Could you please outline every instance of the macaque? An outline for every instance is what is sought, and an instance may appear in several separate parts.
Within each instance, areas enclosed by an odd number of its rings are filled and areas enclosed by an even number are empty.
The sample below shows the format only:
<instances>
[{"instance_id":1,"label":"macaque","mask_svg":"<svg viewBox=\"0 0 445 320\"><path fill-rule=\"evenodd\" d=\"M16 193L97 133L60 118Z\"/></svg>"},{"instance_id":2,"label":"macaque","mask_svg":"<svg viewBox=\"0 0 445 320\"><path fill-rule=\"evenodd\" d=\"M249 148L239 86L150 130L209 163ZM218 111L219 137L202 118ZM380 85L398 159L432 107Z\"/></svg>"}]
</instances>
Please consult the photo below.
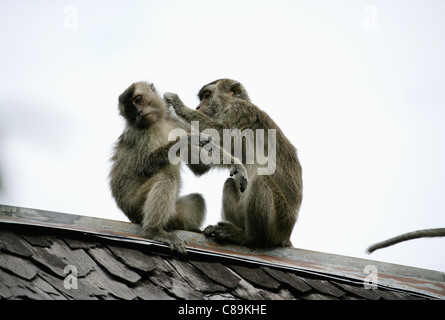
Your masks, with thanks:
<instances>
[{"instance_id":1,"label":"macaque","mask_svg":"<svg viewBox=\"0 0 445 320\"><path fill-rule=\"evenodd\" d=\"M291 246L290 237L298 215L302 200L302 171L295 148L272 119L267 114L252 103L244 87L238 81L227 79L220 79L206 85L198 93L200 103L195 111L185 106L175 93L165 93L164 98L174 109L177 115L189 123L196 121L202 130L211 135L215 144L223 136L223 147L236 159L240 159L246 168L249 181L244 192L241 192L242 182L239 175L227 179L223 187L222 214L223 221L205 228L204 235L222 243L227 243L252 247L278 247ZM232 166L223 161L213 166ZM264 150L268 150L266 159ZM213 167L211 163L207 168Z\"/></svg>"},{"instance_id":2,"label":"macaque","mask_svg":"<svg viewBox=\"0 0 445 320\"><path fill-rule=\"evenodd\" d=\"M176 235L169 231L173 229L194 230L199 229L206 212L205 200L201 195L196 193L180 197L178 196L181 188L180 167L169 163L168 158L168 151L173 143L167 140L169 131L175 128L185 126L170 114L166 104L157 92L153 84L142 82L134 83L119 96L119 112L126 120L126 126L124 131L117 141L112 159L113 164L110 174L110 188L118 206L132 222L140 224L147 238L165 243L174 251L182 254L186 253L185 242Z\"/></svg>"}]
</instances>

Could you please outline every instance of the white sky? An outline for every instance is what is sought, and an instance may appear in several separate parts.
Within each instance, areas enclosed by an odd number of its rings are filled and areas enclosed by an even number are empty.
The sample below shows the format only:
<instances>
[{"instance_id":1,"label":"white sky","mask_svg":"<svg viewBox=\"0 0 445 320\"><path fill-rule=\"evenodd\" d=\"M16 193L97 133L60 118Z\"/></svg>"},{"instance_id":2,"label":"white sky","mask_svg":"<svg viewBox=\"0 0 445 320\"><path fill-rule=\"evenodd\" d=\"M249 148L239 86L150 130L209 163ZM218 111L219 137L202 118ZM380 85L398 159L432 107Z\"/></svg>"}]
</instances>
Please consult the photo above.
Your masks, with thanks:
<instances>
[{"instance_id":1,"label":"white sky","mask_svg":"<svg viewBox=\"0 0 445 320\"><path fill-rule=\"evenodd\" d=\"M112 219L127 220L115 205L108 187L109 160L113 144L124 127L117 110L117 97L131 82L143 80L153 81L161 92L177 92L187 105L194 108L198 102L196 95L202 85L222 77L237 79L245 85L253 102L268 113L278 124L298 150L304 173L304 200L292 238L295 247L445 271L445 238L414 240L367 255L363 252L370 244L398 234L418 229L445 226L445 36L445 2L441 1L189 1L0 1L0 175L2 183L0 203ZM226 171L214 171L198 180L185 168L183 193L202 192L208 203L207 224L219 221L222 185L228 175ZM77 19L65 10L70 4L77 10Z\"/></svg>"}]
</instances>

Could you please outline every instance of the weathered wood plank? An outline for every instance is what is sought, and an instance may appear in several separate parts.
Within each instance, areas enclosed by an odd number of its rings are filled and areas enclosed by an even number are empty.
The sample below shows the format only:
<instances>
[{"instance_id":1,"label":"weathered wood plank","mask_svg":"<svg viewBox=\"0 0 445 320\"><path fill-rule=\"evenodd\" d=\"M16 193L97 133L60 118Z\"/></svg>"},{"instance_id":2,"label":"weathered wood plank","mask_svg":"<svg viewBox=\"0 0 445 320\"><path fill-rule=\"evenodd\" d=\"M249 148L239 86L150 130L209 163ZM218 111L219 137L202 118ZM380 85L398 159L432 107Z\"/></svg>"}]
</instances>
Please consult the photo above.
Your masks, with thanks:
<instances>
[{"instance_id":1,"label":"weathered wood plank","mask_svg":"<svg viewBox=\"0 0 445 320\"><path fill-rule=\"evenodd\" d=\"M38 275L44 279L47 282L53 286L56 290L65 296L69 299L80 300L97 300L99 296L102 296L108 293L101 289L96 285L91 283L85 278L78 278L77 289L69 287L65 287L64 279L61 279L49 273L43 272Z\"/></svg>"},{"instance_id":2,"label":"weathered wood plank","mask_svg":"<svg viewBox=\"0 0 445 320\"><path fill-rule=\"evenodd\" d=\"M124 283L115 280L109 277L104 271L99 268L92 271L85 279L91 283L95 285L102 290L106 291L118 298L126 300L132 300L136 298L137 294L130 288Z\"/></svg>"},{"instance_id":3,"label":"weathered wood plank","mask_svg":"<svg viewBox=\"0 0 445 320\"><path fill-rule=\"evenodd\" d=\"M76 269L78 277L83 277L89 273L96 266L97 266L93 259L82 249L77 249L73 250L68 247L65 242L59 239L54 239L54 240L50 248L33 248L36 255L34 258L42 264L44 264L46 260L47 262L46 266L50 268L55 274L62 277L66 276L65 268L68 266L74 266Z\"/></svg>"},{"instance_id":4,"label":"weathered wood plank","mask_svg":"<svg viewBox=\"0 0 445 320\"><path fill-rule=\"evenodd\" d=\"M190 287L190 285L178 275L176 271L172 272L172 274L168 276L164 273L158 270L154 270L156 271L149 277L152 282L156 285L167 290L170 294L180 299L195 300L200 300L204 298L204 296L201 292L197 291Z\"/></svg>"},{"instance_id":5,"label":"weathered wood plank","mask_svg":"<svg viewBox=\"0 0 445 320\"><path fill-rule=\"evenodd\" d=\"M32 234L28 234L26 233L22 235L23 238L32 245L35 246L46 247L50 247L52 243L52 242L48 236L41 236Z\"/></svg>"},{"instance_id":6,"label":"weathered wood plank","mask_svg":"<svg viewBox=\"0 0 445 320\"><path fill-rule=\"evenodd\" d=\"M242 299L253 300L264 300L265 298L260 294L259 289L256 288L251 284L247 281L243 279L241 279L237 286L233 289L231 291L232 294Z\"/></svg>"},{"instance_id":7,"label":"weathered wood plank","mask_svg":"<svg viewBox=\"0 0 445 320\"><path fill-rule=\"evenodd\" d=\"M144 300L175 300L174 298L170 296L162 289L154 285L151 281L147 280L140 282L137 287L133 289L135 293L136 293L138 297Z\"/></svg>"},{"instance_id":8,"label":"weathered wood plank","mask_svg":"<svg viewBox=\"0 0 445 320\"><path fill-rule=\"evenodd\" d=\"M330 295L334 297L340 297L346 293L326 280L306 278L300 278L309 285L316 290Z\"/></svg>"},{"instance_id":9,"label":"weathered wood plank","mask_svg":"<svg viewBox=\"0 0 445 320\"><path fill-rule=\"evenodd\" d=\"M56 255L52 252L47 249L49 248L41 247L32 247L33 254L30 258L37 263L41 268L51 272L55 275L63 279L67 275L64 273L64 269L67 265L67 263L63 261L60 257Z\"/></svg>"},{"instance_id":10,"label":"weathered wood plank","mask_svg":"<svg viewBox=\"0 0 445 320\"><path fill-rule=\"evenodd\" d=\"M197 291L205 293L218 292L225 292L226 288L214 282L209 280L206 275L188 263L187 262L175 259L169 259L169 263L173 265L173 266L181 277L185 279L190 286Z\"/></svg>"},{"instance_id":11,"label":"weathered wood plank","mask_svg":"<svg viewBox=\"0 0 445 320\"><path fill-rule=\"evenodd\" d=\"M141 276L127 267L123 263L119 261L105 248L92 248L88 250L91 254L94 260L101 266L111 274L123 280L131 283L135 283L141 279Z\"/></svg>"},{"instance_id":12,"label":"weathered wood plank","mask_svg":"<svg viewBox=\"0 0 445 320\"><path fill-rule=\"evenodd\" d=\"M1 230L0 235L0 249L24 257L30 257L32 254L29 244L20 237L11 231L7 230Z\"/></svg>"},{"instance_id":13,"label":"weathered wood plank","mask_svg":"<svg viewBox=\"0 0 445 320\"><path fill-rule=\"evenodd\" d=\"M227 267L217 262L211 262L194 260L190 260L190 263L199 269L211 279L216 282L228 288L235 288L238 284L240 282L241 278L234 274L234 273L227 269Z\"/></svg>"},{"instance_id":14,"label":"weathered wood plank","mask_svg":"<svg viewBox=\"0 0 445 320\"><path fill-rule=\"evenodd\" d=\"M333 296L319 293L310 293L305 295L304 296L303 294L302 299L307 300L338 300L338 298L334 297Z\"/></svg>"},{"instance_id":15,"label":"weathered wood plank","mask_svg":"<svg viewBox=\"0 0 445 320\"><path fill-rule=\"evenodd\" d=\"M280 270L274 269L276 268L263 267L263 270L275 279L286 285L290 286L295 289L299 292L305 292L311 290L312 288L302 280L295 275L291 272L285 272Z\"/></svg>"},{"instance_id":16,"label":"weathered wood plank","mask_svg":"<svg viewBox=\"0 0 445 320\"><path fill-rule=\"evenodd\" d=\"M0 252L0 267L3 268L24 279L29 280L33 279L37 274L39 270L33 263L26 259L7 254Z\"/></svg>"},{"instance_id":17,"label":"weathered wood plank","mask_svg":"<svg viewBox=\"0 0 445 320\"><path fill-rule=\"evenodd\" d=\"M229 265L231 269L232 269L237 273L247 280L262 288L277 289L281 284L271 277L266 273L258 266L250 267L239 265Z\"/></svg>"},{"instance_id":18,"label":"weathered wood plank","mask_svg":"<svg viewBox=\"0 0 445 320\"><path fill-rule=\"evenodd\" d=\"M343 289L357 296L365 298L369 300L377 300L382 297L380 290L377 290L367 289L362 286L353 286L348 284L337 282L336 281L336 285L340 286Z\"/></svg>"},{"instance_id":19,"label":"weathered wood plank","mask_svg":"<svg viewBox=\"0 0 445 320\"><path fill-rule=\"evenodd\" d=\"M159 265L159 261L152 256L154 255L147 255L140 251L134 249L116 246L114 245L108 245L108 247L119 259L123 261L124 264L128 266L145 272L150 272L156 269Z\"/></svg>"},{"instance_id":20,"label":"weathered wood plank","mask_svg":"<svg viewBox=\"0 0 445 320\"><path fill-rule=\"evenodd\" d=\"M66 242L71 249L88 249L99 245L101 243L94 241L90 240L91 241L87 241L88 238L85 239L87 240L83 240L74 238L64 238L63 240Z\"/></svg>"}]
</instances>

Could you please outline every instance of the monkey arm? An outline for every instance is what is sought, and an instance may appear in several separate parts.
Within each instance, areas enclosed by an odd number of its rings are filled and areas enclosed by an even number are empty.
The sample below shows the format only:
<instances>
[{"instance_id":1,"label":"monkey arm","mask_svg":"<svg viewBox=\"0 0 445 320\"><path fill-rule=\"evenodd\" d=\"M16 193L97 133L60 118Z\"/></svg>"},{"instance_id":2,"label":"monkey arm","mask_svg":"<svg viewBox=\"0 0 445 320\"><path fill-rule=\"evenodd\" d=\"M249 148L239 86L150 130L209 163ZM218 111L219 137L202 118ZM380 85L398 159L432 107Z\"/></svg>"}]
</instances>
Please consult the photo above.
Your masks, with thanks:
<instances>
[{"instance_id":1,"label":"monkey arm","mask_svg":"<svg viewBox=\"0 0 445 320\"><path fill-rule=\"evenodd\" d=\"M193 120L195 119L190 119L190 112L193 111L193 110L185 106L181 99L179 97L176 93L164 93L164 99L166 103L172 106L176 113L176 114L189 122Z\"/></svg>"},{"instance_id":2,"label":"monkey arm","mask_svg":"<svg viewBox=\"0 0 445 320\"><path fill-rule=\"evenodd\" d=\"M198 164L191 164L191 152L188 152L190 146L193 148L200 148L212 142L210 136L203 134L199 134L197 138L195 134L188 133L188 134L166 144L156 149L150 153L143 159L143 163L138 166L140 176L146 178L161 170L166 166L170 164L175 164L170 161L169 154L172 156L171 152L176 153L175 156L181 157L181 149L187 150L187 162L184 158L182 161L186 161L189 167L196 175L201 175L207 172L210 168L210 166L206 165L200 161Z\"/></svg>"},{"instance_id":3,"label":"monkey arm","mask_svg":"<svg viewBox=\"0 0 445 320\"><path fill-rule=\"evenodd\" d=\"M164 145L150 153L143 159L143 164L137 168L139 175L145 178L147 178L162 170L166 166L171 164L168 156L170 148L177 142L173 141L165 145Z\"/></svg>"},{"instance_id":4,"label":"monkey arm","mask_svg":"<svg viewBox=\"0 0 445 320\"><path fill-rule=\"evenodd\" d=\"M240 190L242 193L246 189L248 182L248 174L246 169L241 160L237 158L220 146L206 134L202 133L201 136L204 136L201 141L206 141L197 148L192 145L192 152L188 154L188 166L195 174L199 176L207 172L213 167L231 167L230 176L239 175ZM191 160L191 153L195 152L198 151L200 156L199 155L198 163L194 164ZM206 140L207 136L209 138L208 143Z\"/></svg>"},{"instance_id":5,"label":"monkey arm","mask_svg":"<svg viewBox=\"0 0 445 320\"><path fill-rule=\"evenodd\" d=\"M215 129L222 134L222 130L227 128L227 127L202 113L187 107L184 104L177 94L173 93L164 93L164 100L172 106L178 116L182 118L186 121L190 123L192 121L198 121L200 125L201 129Z\"/></svg>"}]
</instances>

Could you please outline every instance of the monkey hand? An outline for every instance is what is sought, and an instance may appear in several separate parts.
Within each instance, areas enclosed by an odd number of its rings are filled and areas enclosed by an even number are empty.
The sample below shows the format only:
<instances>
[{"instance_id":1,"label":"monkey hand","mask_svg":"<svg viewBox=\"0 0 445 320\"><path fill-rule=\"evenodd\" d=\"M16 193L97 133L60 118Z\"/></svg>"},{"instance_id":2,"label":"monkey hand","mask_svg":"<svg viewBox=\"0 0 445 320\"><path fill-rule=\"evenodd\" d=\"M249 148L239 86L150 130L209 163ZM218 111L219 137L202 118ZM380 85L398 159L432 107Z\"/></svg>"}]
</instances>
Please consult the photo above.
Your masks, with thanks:
<instances>
[{"instance_id":1,"label":"monkey hand","mask_svg":"<svg viewBox=\"0 0 445 320\"><path fill-rule=\"evenodd\" d=\"M201 134L189 134L190 140L190 144L193 147L201 147L207 151L211 149L216 149L217 147L215 143L213 138L209 135L204 133L199 133ZM184 140L188 145L189 141ZM188 146L184 144L182 147L186 147Z\"/></svg>"},{"instance_id":2,"label":"monkey hand","mask_svg":"<svg viewBox=\"0 0 445 320\"><path fill-rule=\"evenodd\" d=\"M173 105L175 101L175 100L179 99L179 96L175 93L171 93L167 92L165 93L164 94L164 99L169 105Z\"/></svg>"},{"instance_id":3,"label":"monkey hand","mask_svg":"<svg viewBox=\"0 0 445 320\"><path fill-rule=\"evenodd\" d=\"M244 192L247 187L248 181L248 177L246 168L241 164L234 164L231 169L230 171L230 175L231 177L236 174L240 175L239 176L240 190L242 192Z\"/></svg>"},{"instance_id":4,"label":"monkey hand","mask_svg":"<svg viewBox=\"0 0 445 320\"><path fill-rule=\"evenodd\" d=\"M211 149L216 149L217 147L213 138L209 135L204 133L200 133L199 138L199 142L201 147L207 151L208 151Z\"/></svg>"},{"instance_id":5,"label":"monkey hand","mask_svg":"<svg viewBox=\"0 0 445 320\"><path fill-rule=\"evenodd\" d=\"M170 93L166 92L168 93L164 93L164 99L166 103L172 106L176 113L180 112L180 111L184 106L181 100L177 94L175 93Z\"/></svg>"}]
</instances>

